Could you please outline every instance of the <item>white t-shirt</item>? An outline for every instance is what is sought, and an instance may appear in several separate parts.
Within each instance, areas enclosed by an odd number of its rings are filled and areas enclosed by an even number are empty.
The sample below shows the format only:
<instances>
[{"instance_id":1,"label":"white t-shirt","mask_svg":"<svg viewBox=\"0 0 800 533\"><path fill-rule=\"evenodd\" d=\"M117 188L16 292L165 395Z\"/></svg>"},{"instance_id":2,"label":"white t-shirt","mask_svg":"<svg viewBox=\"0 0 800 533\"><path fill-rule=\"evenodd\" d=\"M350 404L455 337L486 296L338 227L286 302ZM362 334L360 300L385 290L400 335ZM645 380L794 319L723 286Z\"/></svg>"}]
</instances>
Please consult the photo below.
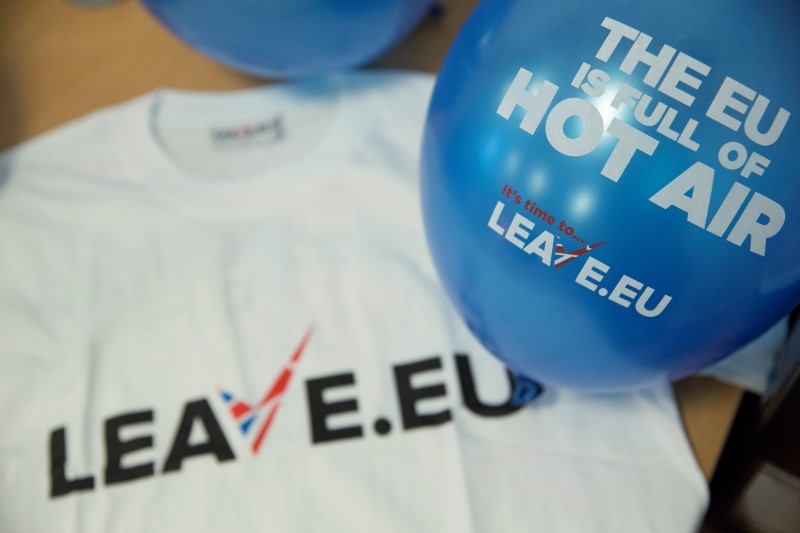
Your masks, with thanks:
<instances>
[{"instance_id":1,"label":"white t-shirt","mask_svg":"<svg viewBox=\"0 0 800 533\"><path fill-rule=\"evenodd\" d=\"M0 375L0 530L4 533L73 532L517 532L693 532L707 503L706 485L689 446L668 384L638 393L599 396L552 389L522 408L510 404L511 377L469 334L446 301L429 258L421 224L417 168L424 116L433 81L429 75L371 71L221 95L161 91L92 115L18 147L0 158Z\"/></svg>"}]
</instances>

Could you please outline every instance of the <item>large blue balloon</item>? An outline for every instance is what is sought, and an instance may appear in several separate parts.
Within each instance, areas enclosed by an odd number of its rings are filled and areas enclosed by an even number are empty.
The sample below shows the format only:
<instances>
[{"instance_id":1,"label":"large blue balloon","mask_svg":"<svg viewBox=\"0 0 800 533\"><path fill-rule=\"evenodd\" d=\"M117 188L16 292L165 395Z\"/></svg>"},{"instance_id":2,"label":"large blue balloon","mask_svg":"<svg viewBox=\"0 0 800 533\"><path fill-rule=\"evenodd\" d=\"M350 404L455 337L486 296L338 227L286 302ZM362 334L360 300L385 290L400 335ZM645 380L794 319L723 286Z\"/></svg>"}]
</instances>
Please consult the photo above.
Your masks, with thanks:
<instances>
[{"instance_id":1,"label":"large blue balloon","mask_svg":"<svg viewBox=\"0 0 800 533\"><path fill-rule=\"evenodd\" d=\"M291 77L322 73L361 64L377 56L406 36L419 22L430 6L430 0L141 0L154 16L181 39L210 57L232 68L259 76L274 77Z\"/></svg>"},{"instance_id":2,"label":"large blue balloon","mask_svg":"<svg viewBox=\"0 0 800 533\"><path fill-rule=\"evenodd\" d=\"M597 390L624 390L690 374L734 351L766 330L800 302L800 177L797 164L800 145L800 20L797 0L577 0L569 3L535 0L483 0L453 43L438 79L427 120L422 160L422 200L429 244L444 287L476 336L513 370L548 384Z\"/></svg>"}]
</instances>

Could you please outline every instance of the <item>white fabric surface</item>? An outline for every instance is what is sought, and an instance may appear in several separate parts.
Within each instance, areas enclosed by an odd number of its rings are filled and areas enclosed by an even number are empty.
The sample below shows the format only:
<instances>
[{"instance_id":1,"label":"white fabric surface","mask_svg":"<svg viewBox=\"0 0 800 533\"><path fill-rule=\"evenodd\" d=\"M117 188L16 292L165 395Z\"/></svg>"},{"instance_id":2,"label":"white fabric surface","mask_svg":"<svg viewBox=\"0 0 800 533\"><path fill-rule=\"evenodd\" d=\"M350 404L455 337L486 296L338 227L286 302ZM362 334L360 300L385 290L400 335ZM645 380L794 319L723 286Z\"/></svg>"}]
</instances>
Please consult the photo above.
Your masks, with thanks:
<instances>
[{"instance_id":1,"label":"white fabric surface","mask_svg":"<svg viewBox=\"0 0 800 533\"><path fill-rule=\"evenodd\" d=\"M784 318L760 336L731 355L702 371L702 374L712 376L720 380L740 387L756 394L765 394L770 387L777 359L787 340L788 332L788 318Z\"/></svg>"}]
</instances>

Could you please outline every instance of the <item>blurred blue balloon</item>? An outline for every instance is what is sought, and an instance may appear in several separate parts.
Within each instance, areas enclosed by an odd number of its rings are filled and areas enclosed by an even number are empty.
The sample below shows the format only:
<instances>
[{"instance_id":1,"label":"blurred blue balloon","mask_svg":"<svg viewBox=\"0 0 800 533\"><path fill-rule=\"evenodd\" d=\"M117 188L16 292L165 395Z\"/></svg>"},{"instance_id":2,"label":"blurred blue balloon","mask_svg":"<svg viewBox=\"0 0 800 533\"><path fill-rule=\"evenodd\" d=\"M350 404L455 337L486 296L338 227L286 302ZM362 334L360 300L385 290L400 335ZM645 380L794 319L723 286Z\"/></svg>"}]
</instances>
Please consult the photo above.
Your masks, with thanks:
<instances>
[{"instance_id":1,"label":"blurred blue balloon","mask_svg":"<svg viewBox=\"0 0 800 533\"><path fill-rule=\"evenodd\" d=\"M766 330L800 302L800 182L796 151L800 146L799 8L796 0L669 0L577 0L571 3L530 0L484 0L476 9L453 44L438 78L427 121L422 160L422 202L429 245L445 289L475 335L514 371L547 384L605 391L630 389L690 374L729 354Z\"/></svg>"},{"instance_id":2,"label":"blurred blue balloon","mask_svg":"<svg viewBox=\"0 0 800 533\"><path fill-rule=\"evenodd\" d=\"M178 37L204 54L234 69L259 76L284 78L323 73L364 63L376 57L406 36L418 23L430 7L431 0L141 0L151 13Z\"/></svg>"}]
</instances>

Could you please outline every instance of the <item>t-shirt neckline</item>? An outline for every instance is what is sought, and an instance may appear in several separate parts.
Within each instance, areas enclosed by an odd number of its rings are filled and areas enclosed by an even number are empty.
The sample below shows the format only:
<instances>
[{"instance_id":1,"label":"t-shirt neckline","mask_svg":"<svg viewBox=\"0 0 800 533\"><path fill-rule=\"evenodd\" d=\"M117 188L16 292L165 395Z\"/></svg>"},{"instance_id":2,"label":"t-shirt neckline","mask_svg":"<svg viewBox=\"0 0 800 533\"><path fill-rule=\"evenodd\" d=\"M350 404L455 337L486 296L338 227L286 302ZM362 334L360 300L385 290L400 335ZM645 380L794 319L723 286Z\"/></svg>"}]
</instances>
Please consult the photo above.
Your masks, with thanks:
<instances>
[{"instance_id":1,"label":"t-shirt neckline","mask_svg":"<svg viewBox=\"0 0 800 533\"><path fill-rule=\"evenodd\" d=\"M162 89L151 92L137 100L128 109L129 113L121 119L116 131L121 137L115 144L119 149L124 171L160 200L172 207L198 215L215 217L248 216L267 213L285 206L291 199L296 198L344 160L352 147L353 121L357 118L346 92L347 76L342 73L242 90L215 92ZM332 117L319 141L304 154L274 169L237 179L217 182L194 174L182 167L165 152L154 131L154 113L166 113L188 117L197 116L216 119L242 119L283 106L291 109L310 102L333 106Z\"/></svg>"}]
</instances>

